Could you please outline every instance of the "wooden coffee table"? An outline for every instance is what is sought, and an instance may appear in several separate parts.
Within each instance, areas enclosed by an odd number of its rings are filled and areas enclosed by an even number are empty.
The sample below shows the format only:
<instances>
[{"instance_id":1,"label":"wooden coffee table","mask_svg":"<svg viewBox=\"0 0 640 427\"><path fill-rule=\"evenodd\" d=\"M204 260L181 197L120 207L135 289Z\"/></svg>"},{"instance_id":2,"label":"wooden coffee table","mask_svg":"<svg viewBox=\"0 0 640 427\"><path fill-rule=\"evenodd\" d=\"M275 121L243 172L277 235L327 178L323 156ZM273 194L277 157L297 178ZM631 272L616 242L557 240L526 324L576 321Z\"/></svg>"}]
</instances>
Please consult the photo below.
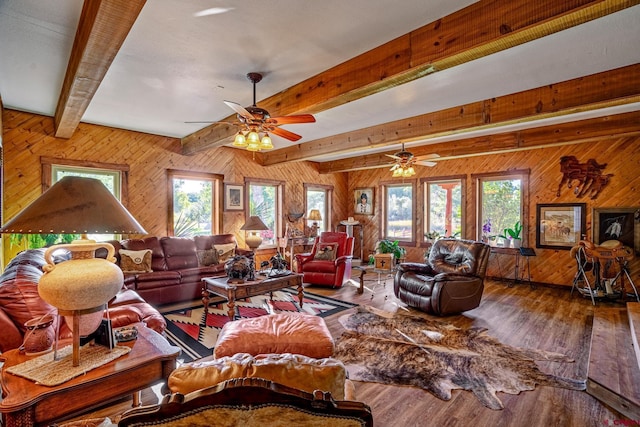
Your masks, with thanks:
<instances>
[{"instance_id":1,"label":"wooden coffee table","mask_svg":"<svg viewBox=\"0 0 640 427\"><path fill-rule=\"evenodd\" d=\"M249 281L242 283L228 283L228 277L214 278L206 278L202 279L203 283L202 298L206 316L208 312L208 306L210 299L210 293L227 299L228 303L228 316L233 321L235 317L235 300L269 293L272 299L272 292L290 287L296 286L297 289L300 308L303 304L304 292L302 284L302 275L293 273L288 275L277 277L260 279L253 281Z\"/></svg>"},{"instance_id":2,"label":"wooden coffee table","mask_svg":"<svg viewBox=\"0 0 640 427\"><path fill-rule=\"evenodd\" d=\"M180 353L180 349L169 344L166 339L141 323L137 323L138 335L136 340L117 344L131 347L131 352L107 364L89 371L60 385L51 387L39 385L32 381L6 372L6 368L19 364L31 358L15 349L0 355L0 360L4 361L1 373L2 392L3 398L0 405L5 427L18 427L50 424L55 421L79 415L111 401L130 394L134 395L133 406L139 405L138 391L151 386L161 381L166 381L169 375L176 368L176 358ZM62 347L67 343L61 342Z\"/></svg>"}]
</instances>

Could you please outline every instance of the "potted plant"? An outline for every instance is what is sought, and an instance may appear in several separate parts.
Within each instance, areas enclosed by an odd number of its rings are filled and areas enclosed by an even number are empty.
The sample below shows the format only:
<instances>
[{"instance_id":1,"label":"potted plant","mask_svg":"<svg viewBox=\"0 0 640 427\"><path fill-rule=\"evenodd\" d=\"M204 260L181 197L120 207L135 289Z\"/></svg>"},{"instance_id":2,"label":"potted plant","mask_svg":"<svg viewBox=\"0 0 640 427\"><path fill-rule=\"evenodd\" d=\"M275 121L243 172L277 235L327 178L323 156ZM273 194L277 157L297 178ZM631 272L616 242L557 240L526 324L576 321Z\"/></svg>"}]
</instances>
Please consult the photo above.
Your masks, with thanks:
<instances>
[{"instance_id":1,"label":"potted plant","mask_svg":"<svg viewBox=\"0 0 640 427\"><path fill-rule=\"evenodd\" d=\"M439 239L441 237L440 233L434 230L430 231L432 232L425 233L425 238L427 239L427 243L432 243Z\"/></svg>"},{"instance_id":2,"label":"potted plant","mask_svg":"<svg viewBox=\"0 0 640 427\"><path fill-rule=\"evenodd\" d=\"M388 253L393 254L396 261L396 263L405 258L406 249L400 246L399 245L399 241L393 241L386 239L379 241L377 246L376 253L386 254Z\"/></svg>"},{"instance_id":3,"label":"potted plant","mask_svg":"<svg viewBox=\"0 0 640 427\"><path fill-rule=\"evenodd\" d=\"M522 226L519 220L514 224L514 228L504 228L504 234L499 236L505 239L508 239L511 243L511 247L518 248L521 246L521 238Z\"/></svg>"}]
</instances>

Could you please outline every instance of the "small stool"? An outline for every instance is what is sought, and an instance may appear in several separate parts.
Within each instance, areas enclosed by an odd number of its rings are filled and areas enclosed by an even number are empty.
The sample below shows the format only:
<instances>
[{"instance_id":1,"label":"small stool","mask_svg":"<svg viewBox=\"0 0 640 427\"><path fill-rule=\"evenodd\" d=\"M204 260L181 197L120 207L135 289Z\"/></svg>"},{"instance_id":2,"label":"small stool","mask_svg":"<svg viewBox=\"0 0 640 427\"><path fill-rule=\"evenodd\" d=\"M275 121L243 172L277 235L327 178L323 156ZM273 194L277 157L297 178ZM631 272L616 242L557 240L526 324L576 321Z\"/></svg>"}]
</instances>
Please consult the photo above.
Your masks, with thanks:
<instances>
[{"instance_id":1,"label":"small stool","mask_svg":"<svg viewBox=\"0 0 640 427\"><path fill-rule=\"evenodd\" d=\"M247 353L253 355L273 353L288 353L299 354L314 358L321 358L332 357L334 350L334 341L323 318L317 316L298 313L280 313L250 318L242 319L226 323L219 334L214 351L215 358L233 355L239 353Z\"/></svg>"}]
</instances>

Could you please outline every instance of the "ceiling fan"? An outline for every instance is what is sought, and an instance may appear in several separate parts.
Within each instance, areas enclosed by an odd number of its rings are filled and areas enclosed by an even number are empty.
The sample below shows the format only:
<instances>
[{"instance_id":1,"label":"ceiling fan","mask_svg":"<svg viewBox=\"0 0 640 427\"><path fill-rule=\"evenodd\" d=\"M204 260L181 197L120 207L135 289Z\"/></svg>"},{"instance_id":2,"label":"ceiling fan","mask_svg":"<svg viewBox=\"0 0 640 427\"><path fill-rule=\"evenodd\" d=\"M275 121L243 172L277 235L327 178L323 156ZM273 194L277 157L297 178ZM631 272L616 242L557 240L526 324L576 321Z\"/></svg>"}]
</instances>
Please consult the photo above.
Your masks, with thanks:
<instances>
[{"instance_id":1,"label":"ceiling fan","mask_svg":"<svg viewBox=\"0 0 640 427\"><path fill-rule=\"evenodd\" d=\"M298 141L302 136L282 128L278 126L290 124L312 123L316 121L313 115L306 114L272 117L268 111L257 106L256 103L256 84L262 80L262 74L255 72L247 73L247 78L253 83L253 104L246 108L235 102L226 100L223 102L237 113L238 122L234 124L240 127L240 131L236 134L233 145L240 147L245 147L251 151L259 151L262 149L269 149L273 148L268 132L291 141ZM214 122L187 122L190 123L216 123ZM263 134L262 139L260 139L259 133Z\"/></svg>"},{"instance_id":2,"label":"ceiling fan","mask_svg":"<svg viewBox=\"0 0 640 427\"><path fill-rule=\"evenodd\" d=\"M393 177L407 177L415 175L414 165L419 165L431 167L435 166L438 163L426 160L441 157L437 154L431 154L424 156L417 157L412 153L405 150L403 142L401 150L391 155L386 153L385 155L395 160L395 162L390 169L393 173Z\"/></svg>"}]
</instances>

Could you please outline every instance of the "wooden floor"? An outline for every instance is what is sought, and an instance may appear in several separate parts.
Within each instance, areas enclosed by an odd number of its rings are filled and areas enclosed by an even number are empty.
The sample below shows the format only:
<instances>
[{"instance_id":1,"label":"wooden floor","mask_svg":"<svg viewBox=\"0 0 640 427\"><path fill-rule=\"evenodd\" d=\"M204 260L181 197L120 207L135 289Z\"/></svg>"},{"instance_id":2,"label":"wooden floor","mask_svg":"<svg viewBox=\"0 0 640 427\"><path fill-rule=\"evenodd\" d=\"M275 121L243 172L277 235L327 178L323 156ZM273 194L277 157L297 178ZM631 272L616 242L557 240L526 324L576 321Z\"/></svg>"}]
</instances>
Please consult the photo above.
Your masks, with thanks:
<instances>
[{"instance_id":1,"label":"wooden floor","mask_svg":"<svg viewBox=\"0 0 640 427\"><path fill-rule=\"evenodd\" d=\"M505 406L504 410L496 411L485 408L470 392L455 389L451 401L443 401L420 389L409 387L388 386L371 383L356 383L357 398L371 406L376 426L477 426L581 426L626 425L624 416L606 406L586 392L539 386L535 390L513 395L502 393L497 394ZM578 295L571 296L568 289L541 286L536 289L520 284L509 288L505 283L488 280L480 307L462 315L449 317L444 319L458 326L487 328L490 334L509 345L534 348L564 353L574 358L576 363L538 362L544 372L571 378L587 379L589 352L594 312L604 305L593 306L590 301ZM356 286L346 286L338 290L309 286L308 291L394 312L405 307L393 296L392 281L387 279L385 286L368 281L363 295L356 294ZM130 399L95 412L89 416L109 416L115 420L131 403ZM337 320L343 313L325 319L335 339L342 333L342 327ZM143 404L156 403L157 395L150 389L144 391L142 397ZM625 307L619 303L606 303L609 307Z\"/></svg>"}]
</instances>

